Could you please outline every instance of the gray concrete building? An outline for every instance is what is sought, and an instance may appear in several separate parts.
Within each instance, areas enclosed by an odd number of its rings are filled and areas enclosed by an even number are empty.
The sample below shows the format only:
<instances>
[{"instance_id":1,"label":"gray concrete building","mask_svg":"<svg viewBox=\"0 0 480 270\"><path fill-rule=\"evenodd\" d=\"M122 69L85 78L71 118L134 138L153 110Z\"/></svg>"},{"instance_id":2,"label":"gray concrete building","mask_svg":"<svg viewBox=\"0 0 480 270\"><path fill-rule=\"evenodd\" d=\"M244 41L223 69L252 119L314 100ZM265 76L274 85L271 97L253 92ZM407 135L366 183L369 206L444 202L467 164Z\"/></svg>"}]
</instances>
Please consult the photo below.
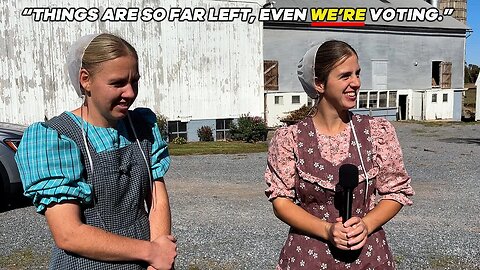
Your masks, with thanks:
<instances>
[{"instance_id":1,"label":"gray concrete building","mask_svg":"<svg viewBox=\"0 0 480 270\"><path fill-rule=\"evenodd\" d=\"M356 111L373 115L382 115L392 120L429 120L440 119L461 120L466 36L468 27L450 16L444 16L442 21L403 21L395 20L388 22L381 19L373 22L367 13L364 27L319 27L311 26L311 18L305 22L280 22L270 21L264 23L264 60L277 63L278 89L266 91L266 114L271 126L277 124L281 105L275 103L282 96L295 94L304 95L296 74L297 62L309 48L316 44L333 39L345 41L355 48L359 56L359 61L362 69L361 74L362 86L358 98ZM348 7L357 8L398 8L402 7L433 8L430 4L422 0L358 0L348 2ZM323 1L291 0L278 0L274 8L291 7L309 8L346 7L347 3L341 0Z\"/></svg>"}]
</instances>

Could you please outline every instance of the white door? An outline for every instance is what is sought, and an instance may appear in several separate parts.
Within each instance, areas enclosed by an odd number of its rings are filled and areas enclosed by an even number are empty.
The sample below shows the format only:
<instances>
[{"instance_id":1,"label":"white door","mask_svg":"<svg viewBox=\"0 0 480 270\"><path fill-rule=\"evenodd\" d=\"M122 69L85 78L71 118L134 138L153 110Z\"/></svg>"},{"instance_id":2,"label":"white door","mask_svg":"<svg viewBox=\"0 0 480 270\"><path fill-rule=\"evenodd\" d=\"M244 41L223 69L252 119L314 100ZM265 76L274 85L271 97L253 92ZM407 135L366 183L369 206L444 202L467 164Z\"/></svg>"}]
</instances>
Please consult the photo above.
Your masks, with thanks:
<instances>
[{"instance_id":1,"label":"white door","mask_svg":"<svg viewBox=\"0 0 480 270\"><path fill-rule=\"evenodd\" d=\"M387 85L388 64L388 60L372 60L372 90L385 90L387 89Z\"/></svg>"}]
</instances>

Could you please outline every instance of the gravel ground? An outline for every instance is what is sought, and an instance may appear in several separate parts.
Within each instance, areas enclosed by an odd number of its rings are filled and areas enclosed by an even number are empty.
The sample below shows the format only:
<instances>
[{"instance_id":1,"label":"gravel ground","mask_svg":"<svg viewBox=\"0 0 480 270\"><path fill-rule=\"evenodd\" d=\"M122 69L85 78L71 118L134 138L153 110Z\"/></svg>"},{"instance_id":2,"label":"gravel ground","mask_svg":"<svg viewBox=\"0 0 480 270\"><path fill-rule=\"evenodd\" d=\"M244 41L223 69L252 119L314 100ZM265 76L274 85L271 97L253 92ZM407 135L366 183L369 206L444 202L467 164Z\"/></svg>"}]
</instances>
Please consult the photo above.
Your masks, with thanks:
<instances>
[{"instance_id":1,"label":"gravel ground","mask_svg":"<svg viewBox=\"0 0 480 270\"><path fill-rule=\"evenodd\" d=\"M176 264L176 269L256 269L260 270L273 269L289 228L274 217L271 207L264 194L263 172L266 164L266 153L257 154L172 157L172 166L166 178L171 202L174 233L178 239L179 255ZM441 127L425 127L419 124L405 123L395 123L404 153L406 167L412 177L412 184L416 192L413 206L405 208L384 227L398 264L398 269L480 269L480 218L478 212L480 201L478 182L480 175L478 164L480 157L480 125L448 125ZM53 244L43 217L34 213L34 207L15 206L15 209L0 213L0 269L47 269L49 250Z\"/></svg>"}]
</instances>

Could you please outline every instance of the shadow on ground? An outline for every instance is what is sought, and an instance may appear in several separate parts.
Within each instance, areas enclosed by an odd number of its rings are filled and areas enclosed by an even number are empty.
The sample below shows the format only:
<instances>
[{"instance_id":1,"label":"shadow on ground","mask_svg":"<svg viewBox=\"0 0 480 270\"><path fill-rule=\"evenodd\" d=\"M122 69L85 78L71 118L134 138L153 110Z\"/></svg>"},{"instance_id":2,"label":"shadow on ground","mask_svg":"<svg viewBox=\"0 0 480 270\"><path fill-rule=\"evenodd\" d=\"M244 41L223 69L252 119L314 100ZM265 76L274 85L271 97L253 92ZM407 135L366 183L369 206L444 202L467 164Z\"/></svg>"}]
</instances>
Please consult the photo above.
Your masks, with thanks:
<instances>
[{"instance_id":1,"label":"shadow on ground","mask_svg":"<svg viewBox=\"0 0 480 270\"><path fill-rule=\"evenodd\" d=\"M475 144L480 145L480 138L447 138L443 139L439 139L439 141L451 143L466 144Z\"/></svg>"}]
</instances>

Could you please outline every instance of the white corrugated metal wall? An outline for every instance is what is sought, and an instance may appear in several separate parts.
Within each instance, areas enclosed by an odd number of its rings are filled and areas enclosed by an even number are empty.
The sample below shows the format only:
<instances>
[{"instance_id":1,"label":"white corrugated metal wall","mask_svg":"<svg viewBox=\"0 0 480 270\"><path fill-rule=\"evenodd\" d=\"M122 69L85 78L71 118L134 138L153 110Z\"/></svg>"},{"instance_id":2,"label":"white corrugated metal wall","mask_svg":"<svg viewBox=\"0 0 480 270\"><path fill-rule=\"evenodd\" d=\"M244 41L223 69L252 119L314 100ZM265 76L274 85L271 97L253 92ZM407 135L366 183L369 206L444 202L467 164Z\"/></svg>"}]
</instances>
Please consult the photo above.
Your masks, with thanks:
<instances>
[{"instance_id":1,"label":"white corrugated metal wall","mask_svg":"<svg viewBox=\"0 0 480 270\"><path fill-rule=\"evenodd\" d=\"M173 7L251 7L255 14L261 5L255 1L197 1L179 0L175 1L121 0L111 0L106 4L95 1L84 0L77 3L65 0L55 1L55 5L48 1L11 0L2 2L0 9L0 60L0 121L28 124L54 116L65 110L70 110L79 106L80 102L68 80L64 66L66 54L70 44L82 35L95 32L110 32L120 35L136 47L139 54L141 77L139 95L134 106L145 106L165 115L171 120L234 118L246 113L263 116L263 39L262 24L257 21L251 24L237 20L233 22L143 22L139 20L135 22L102 22L98 20L94 22L35 22L31 16L21 16L22 10L26 7L98 7L101 14L106 7L137 7L141 10L145 7L162 7L166 9Z\"/></svg>"}]
</instances>

